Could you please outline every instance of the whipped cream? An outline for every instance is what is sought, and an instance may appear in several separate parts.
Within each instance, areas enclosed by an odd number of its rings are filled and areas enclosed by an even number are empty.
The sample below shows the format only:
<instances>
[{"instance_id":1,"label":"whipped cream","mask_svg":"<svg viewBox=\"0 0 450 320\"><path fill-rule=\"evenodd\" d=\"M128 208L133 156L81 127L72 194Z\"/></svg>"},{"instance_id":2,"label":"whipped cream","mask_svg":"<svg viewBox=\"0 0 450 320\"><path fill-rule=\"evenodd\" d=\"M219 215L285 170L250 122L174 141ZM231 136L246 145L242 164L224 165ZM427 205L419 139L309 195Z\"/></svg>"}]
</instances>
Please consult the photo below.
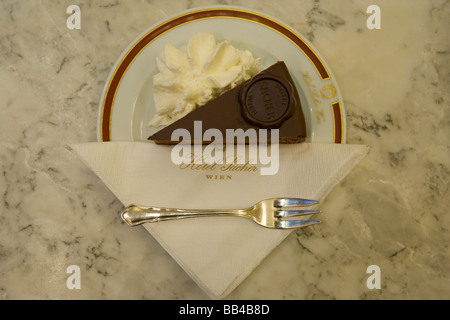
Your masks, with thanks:
<instances>
[{"instance_id":1,"label":"whipped cream","mask_svg":"<svg viewBox=\"0 0 450 320\"><path fill-rule=\"evenodd\" d=\"M246 50L238 50L226 41L218 43L212 33L202 32L193 36L185 46L177 48L171 44L166 44L165 49L156 60L158 72L153 78L153 87L154 103L157 112L148 125L154 127L168 125L223 93L249 79L261 71L260 59L253 57L252 53Z\"/></svg>"}]
</instances>

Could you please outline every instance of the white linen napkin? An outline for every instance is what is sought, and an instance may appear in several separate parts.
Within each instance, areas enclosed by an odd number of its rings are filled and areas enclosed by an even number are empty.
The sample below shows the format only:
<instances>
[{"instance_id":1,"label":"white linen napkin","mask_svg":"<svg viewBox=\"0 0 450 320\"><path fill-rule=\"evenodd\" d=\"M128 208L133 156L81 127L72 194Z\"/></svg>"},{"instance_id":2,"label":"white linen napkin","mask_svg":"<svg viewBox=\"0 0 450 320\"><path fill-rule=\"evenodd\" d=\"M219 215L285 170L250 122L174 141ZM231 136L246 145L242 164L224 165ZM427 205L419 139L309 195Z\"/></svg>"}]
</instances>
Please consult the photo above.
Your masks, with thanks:
<instances>
[{"instance_id":1,"label":"white linen napkin","mask_svg":"<svg viewBox=\"0 0 450 320\"><path fill-rule=\"evenodd\" d=\"M276 175L261 175L259 171L236 171L224 170L225 166L218 166L211 170L205 167L194 169L190 167L182 169L171 161L171 147L145 142L94 142L68 146L106 185L125 206L134 203L151 206L198 209L211 209L246 208L266 198L281 197L299 197L323 201L328 192L367 154L369 148L364 145L305 143L279 146L279 169ZM260 226L248 219L232 217L207 217L159 222L154 224L148 223L143 225L205 292L213 299L223 298L239 285L252 271L291 231L269 229ZM314 217L326 224L326 213Z\"/></svg>"}]
</instances>

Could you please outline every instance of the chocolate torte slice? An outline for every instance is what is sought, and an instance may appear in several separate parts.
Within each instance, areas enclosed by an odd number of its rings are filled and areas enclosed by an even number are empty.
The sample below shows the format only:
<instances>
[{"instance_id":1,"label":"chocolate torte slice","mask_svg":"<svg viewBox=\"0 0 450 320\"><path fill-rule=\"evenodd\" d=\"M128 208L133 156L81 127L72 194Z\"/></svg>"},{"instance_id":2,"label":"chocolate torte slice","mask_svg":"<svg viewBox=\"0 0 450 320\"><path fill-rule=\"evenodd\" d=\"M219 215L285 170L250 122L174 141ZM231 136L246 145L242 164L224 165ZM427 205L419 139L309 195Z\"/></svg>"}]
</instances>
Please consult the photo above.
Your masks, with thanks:
<instances>
[{"instance_id":1,"label":"chocolate torte slice","mask_svg":"<svg viewBox=\"0 0 450 320\"><path fill-rule=\"evenodd\" d=\"M216 129L220 131L225 142L227 129L241 129L245 131L252 129L259 133L261 129L279 129L279 143L299 143L304 141L307 135L305 121L299 96L294 83L284 62L279 61L244 83L226 92L147 138L158 144L179 144L181 140L172 140L172 133L177 129L185 129L189 131L192 142L200 143L200 141L194 141L194 137L200 136L198 130L194 133L194 124L201 120L201 138L207 129ZM206 144L211 143L202 139L201 143ZM270 130L266 130L269 134L267 138L270 142Z\"/></svg>"}]
</instances>

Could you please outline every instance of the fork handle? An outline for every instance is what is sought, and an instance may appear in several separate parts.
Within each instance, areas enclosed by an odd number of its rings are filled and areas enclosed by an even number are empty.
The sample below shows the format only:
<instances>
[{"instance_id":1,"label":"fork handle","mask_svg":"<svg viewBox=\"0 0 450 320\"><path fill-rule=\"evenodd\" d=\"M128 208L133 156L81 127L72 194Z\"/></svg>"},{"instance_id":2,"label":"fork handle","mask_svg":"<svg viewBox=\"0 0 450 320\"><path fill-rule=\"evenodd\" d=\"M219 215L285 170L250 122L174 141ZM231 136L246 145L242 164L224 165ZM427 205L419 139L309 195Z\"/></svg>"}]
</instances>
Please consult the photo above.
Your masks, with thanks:
<instances>
[{"instance_id":1,"label":"fork handle","mask_svg":"<svg viewBox=\"0 0 450 320\"><path fill-rule=\"evenodd\" d=\"M120 217L130 226L136 226L145 223L152 223L162 221L179 219L199 217L224 216L246 216L246 210L201 210L179 209L169 208L147 207L133 204L125 208Z\"/></svg>"}]
</instances>

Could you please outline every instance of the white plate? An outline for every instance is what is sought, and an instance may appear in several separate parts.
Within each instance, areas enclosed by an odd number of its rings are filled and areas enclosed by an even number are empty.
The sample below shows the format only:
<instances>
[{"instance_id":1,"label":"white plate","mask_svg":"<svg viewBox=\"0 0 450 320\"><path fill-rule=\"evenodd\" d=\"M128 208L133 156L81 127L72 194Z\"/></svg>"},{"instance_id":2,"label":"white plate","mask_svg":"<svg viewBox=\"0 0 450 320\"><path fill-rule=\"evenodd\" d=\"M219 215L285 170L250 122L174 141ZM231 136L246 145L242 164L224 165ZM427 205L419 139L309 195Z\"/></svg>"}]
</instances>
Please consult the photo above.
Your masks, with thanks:
<instances>
[{"instance_id":1,"label":"white plate","mask_svg":"<svg viewBox=\"0 0 450 320\"><path fill-rule=\"evenodd\" d=\"M345 143L346 132L344 107L336 80L323 59L305 38L277 19L258 12L236 7L224 6L188 10L167 19L151 27L128 46L116 63L110 74L100 102L98 125L98 141L144 141L157 130L149 127L148 123L156 111L153 104L152 87L152 77L156 72L156 58L163 50L166 42L178 46L185 44L195 33L208 31L213 34L218 41L226 40L236 47L251 51L255 57L260 57L264 67L268 67L277 61L285 62L298 89L307 126L308 142Z\"/></svg>"}]
</instances>

